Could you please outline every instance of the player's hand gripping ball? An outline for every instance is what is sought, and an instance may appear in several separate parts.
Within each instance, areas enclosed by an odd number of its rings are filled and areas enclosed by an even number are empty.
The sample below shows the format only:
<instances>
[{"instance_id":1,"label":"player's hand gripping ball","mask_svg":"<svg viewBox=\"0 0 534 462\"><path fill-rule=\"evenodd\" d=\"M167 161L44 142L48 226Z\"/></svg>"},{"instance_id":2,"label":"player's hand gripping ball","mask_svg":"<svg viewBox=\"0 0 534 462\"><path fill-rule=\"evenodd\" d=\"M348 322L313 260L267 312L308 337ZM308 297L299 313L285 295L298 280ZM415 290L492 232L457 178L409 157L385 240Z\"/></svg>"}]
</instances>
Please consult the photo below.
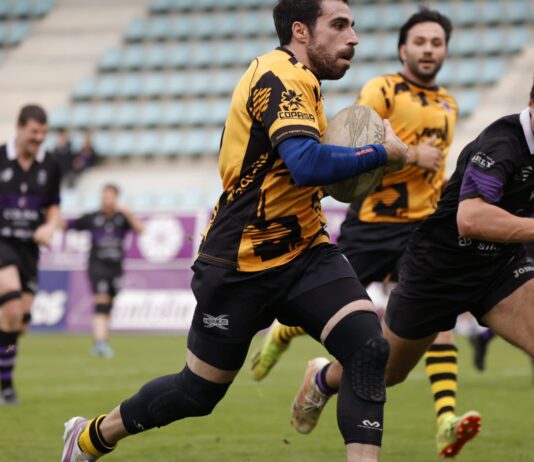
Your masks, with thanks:
<instances>
[{"instance_id":1,"label":"player's hand gripping ball","mask_svg":"<svg viewBox=\"0 0 534 462\"><path fill-rule=\"evenodd\" d=\"M355 104L340 111L330 120L322 142L328 144L349 147L360 147L370 144L382 144L384 140L384 130L383 123L379 115L370 107ZM341 202L351 203L369 194L379 185L384 173L384 166L339 182L324 186L325 191L335 199Z\"/></svg>"}]
</instances>

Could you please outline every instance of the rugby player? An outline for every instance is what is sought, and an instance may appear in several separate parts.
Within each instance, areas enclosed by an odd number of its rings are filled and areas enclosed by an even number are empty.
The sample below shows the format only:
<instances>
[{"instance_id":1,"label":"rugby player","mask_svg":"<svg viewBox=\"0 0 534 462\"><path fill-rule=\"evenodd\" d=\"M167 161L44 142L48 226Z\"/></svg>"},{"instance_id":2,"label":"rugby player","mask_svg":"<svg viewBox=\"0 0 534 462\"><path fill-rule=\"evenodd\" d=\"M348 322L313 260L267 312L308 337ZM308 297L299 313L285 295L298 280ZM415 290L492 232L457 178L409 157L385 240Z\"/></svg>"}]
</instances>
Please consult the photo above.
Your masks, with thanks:
<instances>
[{"instance_id":1,"label":"rugby player","mask_svg":"<svg viewBox=\"0 0 534 462\"><path fill-rule=\"evenodd\" d=\"M0 405L14 404L18 402L17 395L13 382L13 373L17 357L18 339L21 333L26 331L31 321L31 308L37 288L39 245L47 245L51 243L54 232L60 224L60 184L61 178L60 167L54 157L47 153L43 145L48 129L46 113L42 107L32 104L21 108L17 122L15 137L6 144L0 146L0 390Z\"/></svg>"},{"instance_id":2,"label":"rugby player","mask_svg":"<svg viewBox=\"0 0 534 462\"><path fill-rule=\"evenodd\" d=\"M399 263L410 236L423 219L435 211L445 181L445 162L453 138L457 115L457 103L445 88L436 84L436 78L447 56L447 46L453 29L450 20L439 12L423 8L408 19L399 31L398 52L403 69L398 73L385 75L372 79L362 89L357 102L371 107L390 121L394 130L408 146L408 164L403 170L386 175L377 189L361 201L351 204L341 228L338 245L351 264L364 286L387 279L396 280ZM478 414L472 411L459 417L455 415L457 383L457 350L452 332L444 332L438 336L426 355L426 370L434 396L437 427L436 441L439 454L449 457L460 448L457 430L462 429L468 424L472 427L471 437L478 430L480 423ZM332 364L322 357L311 361L305 374L306 392L298 396L293 405L292 423L299 432L308 433L313 430L323 406L336 389L329 386L329 376L339 374L339 363ZM305 333L300 327L284 326L275 322L258 353L253 358L251 371L253 379L260 380L266 375L289 344L291 337ZM319 406L308 406L309 402L316 402Z\"/></svg>"},{"instance_id":3,"label":"rugby player","mask_svg":"<svg viewBox=\"0 0 534 462\"><path fill-rule=\"evenodd\" d=\"M120 280L123 274L124 244L124 239L129 232L141 233L143 229L143 222L125 206L119 202L119 187L113 184L106 184L102 190L102 198L100 210L82 216L76 219L67 221L63 226L67 229L74 229L82 231L89 231L91 235L91 247L88 263L88 273L93 294L94 309L93 324L92 322L94 344L92 352L97 357L111 358L114 354L113 350L109 344L110 316L114 299L120 288Z\"/></svg>"},{"instance_id":4,"label":"rugby player","mask_svg":"<svg viewBox=\"0 0 534 462\"><path fill-rule=\"evenodd\" d=\"M351 267L334 245L330 244L320 203L323 193L321 185L332 183L387 164L403 165L407 148L394 134L389 123L385 122L385 144L352 149L321 144L320 139L326 128L320 79L340 79L348 69L358 41L347 0L279 0L274 9L274 20L281 47L253 60L235 88L221 142L219 166L224 189L205 234L193 270L192 288L198 302L189 333L185 367L181 372L158 378L144 385L139 392L105 415L90 420L77 416L66 423L62 462L92 460L111 451L122 438L187 417L208 415L223 397L245 360L251 339L261 329L269 326L276 317L302 326L345 366L357 368L359 380L354 381L344 375L339 396L340 413L339 426L345 442L348 461L373 462L378 460L382 433L385 390L383 374L389 351L373 306ZM364 419L374 423L373 428L360 425Z\"/></svg>"}]
</instances>

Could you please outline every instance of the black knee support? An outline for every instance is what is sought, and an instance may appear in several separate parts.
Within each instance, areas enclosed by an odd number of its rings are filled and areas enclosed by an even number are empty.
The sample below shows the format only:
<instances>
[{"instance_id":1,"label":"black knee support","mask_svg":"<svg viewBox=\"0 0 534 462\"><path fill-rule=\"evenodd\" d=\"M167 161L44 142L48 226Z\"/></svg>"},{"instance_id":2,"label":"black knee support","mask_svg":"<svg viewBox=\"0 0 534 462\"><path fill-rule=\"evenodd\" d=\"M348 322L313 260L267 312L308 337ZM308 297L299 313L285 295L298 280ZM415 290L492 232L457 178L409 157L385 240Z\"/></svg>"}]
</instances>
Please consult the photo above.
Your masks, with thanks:
<instances>
[{"instance_id":1,"label":"black knee support","mask_svg":"<svg viewBox=\"0 0 534 462\"><path fill-rule=\"evenodd\" d=\"M14 291L11 291L6 293L2 295L0 295L0 307L4 304L12 300L19 299L22 297L22 291L18 290Z\"/></svg>"},{"instance_id":2,"label":"black knee support","mask_svg":"<svg viewBox=\"0 0 534 462\"><path fill-rule=\"evenodd\" d=\"M112 308L112 304L110 303L97 303L95 306L95 313L100 314L105 314L109 315L111 312Z\"/></svg>"},{"instance_id":3,"label":"black knee support","mask_svg":"<svg viewBox=\"0 0 534 462\"><path fill-rule=\"evenodd\" d=\"M339 391L337 415L339 427L346 444L351 443L371 444L380 446L383 432L383 408L386 397L384 376L385 368L389 353L389 343L383 338L378 318L374 313L366 311L359 311L348 315L337 324L327 338L325 344L331 353L335 355L343 366L343 374Z\"/></svg>"},{"instance_id":4,"label":"black knee support","mask_svg":"<svg viewBox=\"0 0 534 462\"><path fill-rule=\"evenodd\" d=\"M123 423L130 435L156 427L164 426L174 421L189 417L202 416L210 414L218 402L223 398L231 383L219 384L208 381L195 374L186 366L179 374L160 377L144 385L138 393L121 404L120 411Z\"/></svg>"}]
</instances>

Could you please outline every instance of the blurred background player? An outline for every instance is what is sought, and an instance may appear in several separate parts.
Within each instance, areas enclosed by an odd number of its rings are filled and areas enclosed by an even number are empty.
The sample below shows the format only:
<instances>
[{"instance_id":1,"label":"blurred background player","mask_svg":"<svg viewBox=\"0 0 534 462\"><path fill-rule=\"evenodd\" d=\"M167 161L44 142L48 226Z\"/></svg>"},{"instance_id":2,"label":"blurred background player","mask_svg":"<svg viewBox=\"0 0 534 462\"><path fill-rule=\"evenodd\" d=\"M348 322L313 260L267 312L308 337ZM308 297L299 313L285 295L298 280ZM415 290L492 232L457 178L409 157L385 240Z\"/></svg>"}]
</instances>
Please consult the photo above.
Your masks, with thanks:
<instances>
[{"instance_id":1,"label":"blurred background player","mask_svg":"<svg viewBox=\"0 0 534 462\"><path fill-rule=\"evenodd\" d=\"M114 183L103 186L101 208L97 211L66 222L64 226L68 229L91 232L91 247L88 265L88 273L94 298L93 335L94 340L93 355L108 358L113 357L113 351L108 342L110 327L110 316L114 298L117 294L120 287L120 280L123 273L124 240L129 231L140 233L144 230L142 221L119 202L119 189Z\"/></svg>"},{"instance_id":2,"label":"blurred background player","mask_svg":"<svg viewBox=\"0 0 534 462\"><path fill-rule=\"evenodd\" d=\"M347 261L329 240L321 207L322 186L377 168L389 161L404 164L407 148L394 134L389 123L385 121L385 144L351 148L320 144L326 126L320 79L338 80L348 71L358 41L350 8L344 0L279 0L273 11L280 47L254 60L235 88L221 143L219 162L224 189L201 243L191 285L197 302L189 335L185 366L180 372L152 380L110 413L92 420L76 417L67 421L62 462L89 461L113 450L118 441L126 437L188 417L208 415L225 395L244 362L253 336L278 316L302 325L336 357L349 367L354 364L360 373L355 382L345 373L338 400L341 411L338 425L343 436L348 462L376 462L380 451L385 390L383 372L389 347L381 336L379 320L367 295ZM372 427L359 425L364 420L374 423ZM321 300L317 307L311 305L310 300Z\"/></svg>"},{"instance_id":3,"label":"blurred background player","mask_svg":"<svg viewBox=\"0 0 534 462\"><path fill-rule=\"evenodd\" d=\"M15 137L5 145L0 146L0 383L1 387L0 404L17 404L17 396L13 383L13 372L16 361L19 335L27 329L31 320L31 308L37 286L37 267L39 256L39 245L50 245L54 232L60 223L59 198L61 176L60 167L56 160L46 152L43 143L47 134L47 115L39 105L25 105L20 111L17 122Z\"/></svg>"},{"instance_id":4,"label":"blurred background player","mask_svg":"<svg viewBox=\"0 0 534 462\"><path fill-rule=\"evenodd\" d=\"M348 259L364 286L387 279L396 280L400 260L412 232L423 220L435 210L444 184L446 159L453 137L458 112L456 102L446 89L436 84L436 77L446 58L452 27L450 20L437 11L422 9L410 17L400 29L398 44L399 57L402 63L402 72L382 76L369 81L362 89L357 103L372 107L383 118L389 119L394 130L408 146L408 165L403 170L386 175L377 189L360 202L351 204L341 228L338 244L340 249ZM455 416L457 381L457 350L452 332L439 334L425 357L426 367L434 398L437 423L437 449L442 457L454 457L461 447L454 429L462 428L464 422L476 414L471 412L459 417ZM318 376L317 389L312 383L295 400L292 423L299 432L307 433L312 430L327 398L338 389L329 382L330 376L338 374L336 362L329 375L330 363L317 359L310 362L306 376L314 375ZM252 362L252 378L262 380L287 346L292 337L305 333L303 329L275 323ZM310 401L316 402L319 406L307 406Z\"/></svg>"}]
</instances>

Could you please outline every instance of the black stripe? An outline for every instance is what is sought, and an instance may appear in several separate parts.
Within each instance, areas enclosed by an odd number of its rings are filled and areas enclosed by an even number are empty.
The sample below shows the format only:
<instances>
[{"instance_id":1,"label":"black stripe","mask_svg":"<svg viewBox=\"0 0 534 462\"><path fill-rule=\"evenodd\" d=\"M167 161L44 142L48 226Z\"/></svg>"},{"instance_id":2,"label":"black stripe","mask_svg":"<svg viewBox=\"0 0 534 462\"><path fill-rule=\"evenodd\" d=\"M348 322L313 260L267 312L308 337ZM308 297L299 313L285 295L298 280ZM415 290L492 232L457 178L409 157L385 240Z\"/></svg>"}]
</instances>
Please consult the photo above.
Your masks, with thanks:
<instances>
[{"instance_id":1,"label":"black stripe","mask_svg":"<svg viewBox=\"0 0 534 462\"><path fill-rule=\"evenodd\" d=\"M430 357L426 356L425 361L427 365L438 364L450 363L457 364L457 358L456 356L436 357Z\"/></svg>"},{"instance_id":2,"label":"black stripe","mask_svg":"<svg viewBox=\"0 0 534 462\"><path fill-rule=\"evenodd\" d=\"M439 344L437 345L431 345L431 346L428 350L428 352L437 351L443 352L444 351L453 351L457 352L459 350L456 346L448 344Z\"/></svg>"},{"instance_id":3,"label":"black stripe","mask_svg":"<svg viewBox=\"0 0 534 462\"><path fill-rule=\"evenodd\" d=\"M442 408L437 412L437 415L438 417L443 414L447 412L454 412L454 408L451 406L446 406Z\"/></svg>"},{"instance_id":4,"label":"black stripe","mask_svg":"<svg viewBox=\"0 0 534 462\"><path fill-rule=\"evenodd\" d=\"M434 394L434 397L435 401L445 397L455 397L456 395L455 391L451 390L442 390L444 391L440 391Z\"/></svg>"},{"instance_id":5,"label":"black stripe","mask_svg":"<svg viewBox=\"0 0 534 462\"><path fill-rule=\"evenodd\" d=\"M111 449L106 447L102 444L98 435L96 425L97 419L93 419L90 424L89 429L89 436L92 443L96 450L103 454L105 454L111 452Z\"/></svg>"},{"instance_id":6,"label":"black stripe","mask_svg":"<svg viewBox=\"0 0 534 462\"><path fill-rule=\"evenodd\" d=\"M440 381L449 380L456 380L457 378L456 374L450 373L438 373L440 374L435 374L430 376L430 380L432 384L433 383Z\"/></svg>"}]
</instances>

